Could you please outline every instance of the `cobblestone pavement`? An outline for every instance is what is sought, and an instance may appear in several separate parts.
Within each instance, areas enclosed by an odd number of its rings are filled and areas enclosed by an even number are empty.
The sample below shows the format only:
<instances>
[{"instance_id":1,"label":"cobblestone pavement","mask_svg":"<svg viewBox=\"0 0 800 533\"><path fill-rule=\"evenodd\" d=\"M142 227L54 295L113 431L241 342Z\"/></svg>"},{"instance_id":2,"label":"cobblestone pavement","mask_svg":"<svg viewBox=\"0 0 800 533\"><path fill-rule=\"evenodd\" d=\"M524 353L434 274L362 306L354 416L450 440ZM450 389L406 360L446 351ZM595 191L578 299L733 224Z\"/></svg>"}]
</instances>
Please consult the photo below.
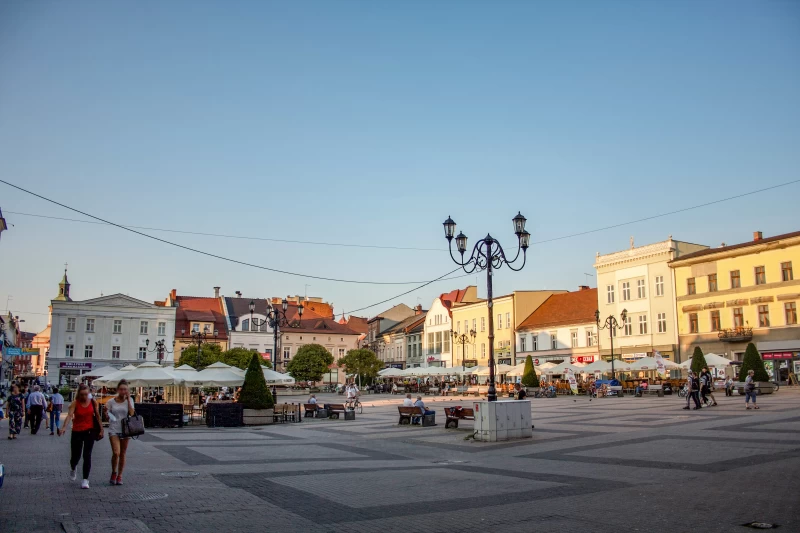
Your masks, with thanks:
<instances>
[{"instance_id":1,"label":"cobblestone pavement","mask_svg":"<svg viewBox=\"0 0 800 533\"><path fill-rule=\"evenodd\" d=\"M755 521L780 524L782 531L800 531L800 390L784 388L777 394L759 397L760 410L745 410L743 398L718 395L719 407L684 412L679 397L532 399L534 439L502 443L482 443L471 440L473 422L462 422L460 429L444 429L442 406L469 405L470 399L425 398L437 413L437 427L397 426L398 396L366 396L364 412L355 421L317 420L255 428L210 429L199 425L178 429L154 429L130 445L124 487L108 486L110 450L106 439L96 445L90 491L68 480L68 439L50 436L44 430L34 437L27 433L15 441L6 441L7 421L0 422L0 461L6 465L6 481L0 492L0 532L166 532L245 531L305 532L522 531L683 531L722 532L749 531L742 524ZM281 401L301 401L305 398L282 396Z\"/></svg>"}]
</instances>

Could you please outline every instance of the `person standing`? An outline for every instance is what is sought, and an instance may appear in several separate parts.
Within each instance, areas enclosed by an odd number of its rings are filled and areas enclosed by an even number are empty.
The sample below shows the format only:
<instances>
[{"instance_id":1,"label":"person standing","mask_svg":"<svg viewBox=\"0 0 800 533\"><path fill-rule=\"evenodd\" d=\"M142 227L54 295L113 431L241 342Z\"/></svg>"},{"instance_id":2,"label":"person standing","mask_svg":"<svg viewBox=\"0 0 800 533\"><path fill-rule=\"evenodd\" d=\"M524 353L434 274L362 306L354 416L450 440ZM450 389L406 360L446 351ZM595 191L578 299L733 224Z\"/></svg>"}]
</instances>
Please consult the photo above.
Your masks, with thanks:
<instances>
[{"instance_id":1,"label":"person standing","mask_svg":"<svg viewBox=\"0 0 800 533\"><path fill-rule=\"evenodd\" d=\"M91 458L95 439L94 424L95 420L100 421L99 409L96 402L89 398L89 390L88 386L81 384L78 389L76 399L70 405L64 426L57 434L61 437L72 423L72 432L70 442L71 451L70 464L70 480L76 480L76 471L79 460L83 457L83 466L82 471L83 475L81 489L89 489L89 476L91 469ZM99 438L103 437L102 423L99 430Z\"/></svg>"},{"instance_id":2,"label":"person standing","mask_svg":"<svg viewBox=\"0 0 800 533\"><path fill-rule=\"evenodd\" d=\"M29 428L30 415L30 411L26 408L24 414L24 428L27 429ZM30 393L29 387L24 387L22 394L25 401L26 406L27 406Z\"/></svg>"},{"instance_id":3,"label":"person standing","mask_svg":"<svg viewBox=\"0 0 800 533\"><path fill-rule=\"evenodd\" d=\"M60 429L61 423L60 419L63 408L64 399L57 388L53 386L53 392L51 399L52 409L49 414L50 422L50 435L52 436L56 430Z\"/></svg>"},{"instance_id":4,"label":"person standing","mask_svg":"<svg viewBox=\"0 0 800 533\"><path fill-rule=\"evenodd\" d=\"M122 435L122 419L135 414L134 405L129 393L128 381L122 379L117 386L117 394L105 404L109 420L108 430L110 443L112 452L110 485L122 485L122 475L126 461L126 453L130 438Z\"/></svg>"},{"instance_id":5,"label":"person standing","mask_svg":"<svg viewBox=\"0 0 800 533\"><path fill-rule=\"evenodd\" d=\"M33 390L29 395L27 402L27 406L29 414L30 431L33 436L38 433L42 420L42 416L45 411L47 401L44 395L40 391L40 385L34 385Z\"/></svg>"},{"instance_id":6,"label":"person standing","mask_svg":"<svg viewBox=\"0 0 800 533\"><path fill-rule=\"evenodd\" d=\"M744 388L746 400L746 408L747 410L751 409L749 403L752 398L754 409L760 409L756 404L756 392L754 378L754 370L749 370L747 376L745 380L745 384Z\"/></svg>"},{"instance_id":7,"label":"person standing","mask_svg":"<svg viewBox=\"0 0 800 533\"><path fill-rule=\"evenodd\" d=\"M693 371L689 371L687 382L687 388L688 392L687 399L687 405L682 409L689 409L689 402L690 398L696 406L692 409L697 410L701 408L700 399L699 392L700 394L700 383Z\"/></svg>"},{"instance_id":8,"label":"person standing","mask_svg":"<svg viewBox=\"0 0 800 533\"><path fill-rule=\"evenodd\" d=\"M12 383L10 393L6 402L9 421L9 433L8 440L15 440L20 433L22 428L23 415L26 411L25 400L19 389L18 385Z\"/></svg>"},{"instance_id":9,"label":"person standing","mask_svg":"<svg viewBox=\"0 0 800 533\"><path fill-rule=\"evenodd\" d=\"M707 367L703 367L701 374L701 390L703 401L706 406L717 406L717 403L715 399L711 390L711 386L713 377ZM708 396L713 403L709 404Z\"/></svg>"}]
</instances>

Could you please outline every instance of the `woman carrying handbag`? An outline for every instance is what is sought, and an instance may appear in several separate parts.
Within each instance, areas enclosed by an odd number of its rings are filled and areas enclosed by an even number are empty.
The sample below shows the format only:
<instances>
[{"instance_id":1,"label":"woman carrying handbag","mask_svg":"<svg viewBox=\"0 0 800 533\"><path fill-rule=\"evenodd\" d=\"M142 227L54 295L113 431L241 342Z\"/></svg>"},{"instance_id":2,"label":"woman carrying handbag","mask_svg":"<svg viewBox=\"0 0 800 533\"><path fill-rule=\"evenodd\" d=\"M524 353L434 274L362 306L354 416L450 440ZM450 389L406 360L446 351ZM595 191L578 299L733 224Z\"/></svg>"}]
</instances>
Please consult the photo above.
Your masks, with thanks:
<instances>
[{"instance_id":1,"label":"woman carrying handbag","mask_svg":"<svg viewBox=\"0 0 800 533\"><path fill-rule=\"evenodd\" d=\"M89 398L89 388L85 385L79 385L76 400L70 404L64 427L58 431L59 438L65 433L70 424L72 424L72 430L70 442L71 447L70 468L70 480L76 480L76 469L79 461L83 456L83 475L81 489L89 489L89 476L91 468L91 458L94 442L103 438L103 429L101 424L98 404L94 400Z\"/></svg>"},{"instance_id":2,"label":"woman carrying handbag","mask_svg":"<svg viewBox=\"0 0 800 533\"><path fill-rule=\"evenodd\" d=\"M130 437L123 433L123 422L127 417L135 415L134 405L129 393L129 389L127 381L123 379L118 383L116 391L118 393L105 404L109 420L109 440L112 452L111 465L112 470L110 481L110 485L122 485L122 474L125 466L127 449Z\"/></svg>"}]
</instances>

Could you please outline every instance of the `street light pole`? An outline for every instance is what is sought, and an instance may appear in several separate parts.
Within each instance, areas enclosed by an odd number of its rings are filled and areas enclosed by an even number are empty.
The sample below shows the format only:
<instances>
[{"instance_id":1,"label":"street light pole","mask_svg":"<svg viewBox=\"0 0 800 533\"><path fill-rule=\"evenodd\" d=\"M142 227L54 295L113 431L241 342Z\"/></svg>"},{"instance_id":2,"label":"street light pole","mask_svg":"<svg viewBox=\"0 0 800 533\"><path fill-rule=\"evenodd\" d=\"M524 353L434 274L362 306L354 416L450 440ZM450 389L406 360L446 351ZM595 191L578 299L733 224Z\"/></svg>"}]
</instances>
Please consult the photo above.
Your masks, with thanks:
<instances>
[{"instance_id":1,"label":"street light pole","mask_svg":"<svg viewBox=\"0 0 800 533\"><path fill-rule=\"evenodd\" d=\"M476 334L475 330L470 330L468 334L467 333L461 334L452 331L453 343L454 345L458 344L462 346L462 369L463 369L465 357L465 350L467 344L473 344L474 346Z\"/></svg>"},{"instance_id":2,"label":"street light pole","mask_svg":"<svg viewBox=\"0 0 800 533\"><path fill-rule=\"evenodd\" d=\"M609 330L610 338L611 360L611 366L612 380L615 376L614 363L613 344L614 334L617 329L621 329L625 326L627 315L627 310L624 308L620 316L622 322L621 326L614 315L610 315L605 319L604 323L601 327L600 316L600 311L596 310L595 314L598 330L607 329Z\"/></svg>"},{"instance_id":3,"label":"street light pole","mask_svg":"<svg viewBox=\"0 0 800 533\"><path fill-rule=\"evenodd\" d=\"M166 344L164 340L156 341L152 350L148 349L148 353L156 352L157 356L158 364L162 365L165 352L170 354L174 353L175 339L172 343L173 349L172 351L166 348ZM149 347L150 341L148 338L145 342L147 347Z\"/></svg>"},{"instance_id":4,"label":"street light pole","mask_svg":"<svg viewBox=\"0 0 800 533\"><path fill-rule=\"evenodd\" d=\"M273 351L273 367L277 372L278 356L277 352L278 348L278 339L280 327L292 327L287 317L288 301L284 298L281 303L281 308L273 307L267 299L267 311L265 319L259 319L254 316L256 303L252 299L249 304L251 325L252 323L258 328L266 324L273 329ZM301 303L298 307L299 322L302 318L304 307Z\"/></svg>"},{"instance_id":5,"label":"street light pole","mask_svg":"<svg viewBox=\"0 0 800 533\"><path fill-rule=\"evenodd\" d=\"M193 329L190 333L192 340L192 344L197 344L198 348L198 362L200 361L201 349L203 342L207 342L209 335L209 330L207 325L202 332L200 330L194 331ZM218 339L218 330L214 328L213 333L213 339ZM181 335L185 337L185 329L181 329Z\"/></svg>"},{"instance_id":6,"label":"street light pole","mask_svg":"<svg viewBox=\"0 0 800 533\"><path fill-rule=\"evenodd\" d=\"M512 220L514 227L514 232L518 239L518 251L513 260L508 260L500 243L489 234L476 243L468 259L464 260L464 256L467 246L467 237L462 232L455 236L456 224L450 217L443 223L445 236L448 241L451 258L458 265L468 274L477 271L487 271L487 292L489 356L489 378L488 401L496 401L494 347L493 299L492 286L492 271L506 264L512 271L519 271L525 266L526 258L526 252L530 242L530 235L525 229L526 218L519 213ZM458 260L452 255L452 241L455 237L458 252L462 258ZM523 256L523 264L517 269L512 266L519 257L521 251Z\"/></svg>"}]
</instances>

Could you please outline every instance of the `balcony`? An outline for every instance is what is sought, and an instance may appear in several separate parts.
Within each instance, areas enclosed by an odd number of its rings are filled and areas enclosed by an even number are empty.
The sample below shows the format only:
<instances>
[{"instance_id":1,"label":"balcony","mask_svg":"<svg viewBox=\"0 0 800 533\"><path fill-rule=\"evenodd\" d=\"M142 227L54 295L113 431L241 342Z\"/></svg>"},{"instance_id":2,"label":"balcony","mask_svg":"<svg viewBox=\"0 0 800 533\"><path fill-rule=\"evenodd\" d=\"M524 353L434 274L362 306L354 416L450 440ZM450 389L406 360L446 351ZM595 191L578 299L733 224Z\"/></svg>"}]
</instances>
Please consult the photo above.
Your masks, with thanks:
<instances>
[{"instance_id":1,"label":"balcony","mask_svg":"<svg viewBox=\"0 0 800 533\"><path fill-rule=\"evenodd\" d=\"M746 342L752 340L753 334L752 328L748 327L739 327L737 328L733 328L720 330L718 334L719 339L724 342Z\"/></svg>"}]
</instances>

